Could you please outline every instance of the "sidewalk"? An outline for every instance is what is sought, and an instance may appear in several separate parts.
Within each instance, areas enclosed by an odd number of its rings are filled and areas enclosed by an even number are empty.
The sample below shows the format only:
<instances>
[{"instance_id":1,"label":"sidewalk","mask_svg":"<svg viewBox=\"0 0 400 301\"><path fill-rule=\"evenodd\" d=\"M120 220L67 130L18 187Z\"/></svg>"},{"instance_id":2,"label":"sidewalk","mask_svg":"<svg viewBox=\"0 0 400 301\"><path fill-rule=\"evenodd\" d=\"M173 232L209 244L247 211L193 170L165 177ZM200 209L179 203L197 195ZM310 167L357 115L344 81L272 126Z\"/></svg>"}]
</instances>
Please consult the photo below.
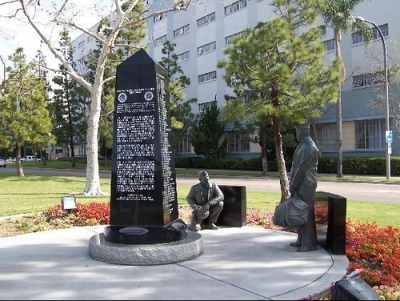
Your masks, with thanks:
<instances>
[{"instance_id":1,"label":"sidewalk","mask_svg":"<svg viewBox=\"0 0 400 301\"><path fill-rule=\"evenodd\" d=\"M298 300L323 291L329 288L332 282L339 280L346 274L348 261L345 255L333 255L320 247L316 251L306 252L296 252L296 248L290 247L289 243L296 239L296 235L292 233L251 227L224 227L216 231L210 230L202 230L203 253L196 258L178 263L164 265L142 266L115 265L93 260L88 253L89 239L97 233L103 232L103 226L81 227L32 233L0 239L0 299L9 300L23 299L94 300L118 299L131 300L289 300Z\"/></svg>"}]
</instances>

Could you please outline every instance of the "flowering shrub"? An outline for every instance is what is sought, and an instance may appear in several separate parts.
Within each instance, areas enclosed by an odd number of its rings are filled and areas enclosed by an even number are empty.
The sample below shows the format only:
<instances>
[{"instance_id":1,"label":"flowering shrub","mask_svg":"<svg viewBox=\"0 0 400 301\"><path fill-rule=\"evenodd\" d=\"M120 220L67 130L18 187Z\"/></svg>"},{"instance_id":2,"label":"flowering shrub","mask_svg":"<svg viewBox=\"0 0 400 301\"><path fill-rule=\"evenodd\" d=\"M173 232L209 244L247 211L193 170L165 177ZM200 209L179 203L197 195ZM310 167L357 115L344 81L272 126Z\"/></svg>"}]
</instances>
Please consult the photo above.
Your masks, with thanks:
<instances>
[{"instance_id":1,"label":"flowering shrub","mask_svg":"<svg viewBox=\"0 0 400 301\"><path fill-rule=\"evenodd\" d=\"M62 209L61 205L55 205L48 208L42 213L47 219L50 222L55 219L67 217L72 217L76 224L76 226L87 225L87 220L92 220L96 222L96 224L109 224L109 219L110 203L98 203L95 202L87 204L82 204L78 203L76 209L72 209L70 214L65 210Z\"/></svg>"},{"instance_id":2,"label":"flowering shrub","mask_svg":"<svg viewBox=\"0 0 400 301\"><path fill-rule=\"evenodd\" d=\"M400 285L395 286L391 286L379 285L381 286L376 286L373 288L380 297L381 300L400 300Z\"/></svg>"},{"instance_id":3,"label":"flowering shrub","mask_svg":"<svg viewBox=\"0 0 400 301\"><path fill-rule=\"evenodd\" d=\"M72 209L70 213L65 210L63 210L61 205L55 205L47 208L42 214L37 217L39 224L41 219L45 219L48 224L54 228L64 228L72 226L87 226L103 224L109 224L109 215L110 207L109 203L97 203L93 202L88 204L82 204L78 203L76 209Z\"/></svg>"},{"instance_id":4,"label":"flowering shrub","mask_svg":"<svg viewBox=\"0 0 400 301\"><path fill-rule=\"evenodd\" d=\"M348 220L346 226L346 254L350 262L349 267L349 272L358 269L363 269L361 276L370 286L391 285L400 285L400 229L391 226L379 227L376 222L368 223L363 223L359 221L354 221Z\"/></svg>"},{"instance_id":5,"label":"flowering shrub","mask_svg":"<svg viewBox=\"0 0 400 301\"><path fill-rule=\"evenodd\" d=\"M273 214L269 211L265 210L247 209L246 215L247 223L256 226L261 226L265 228L272 228L275 226L272 222L272 220Z\"/></svg>"},{"instance_id":6,"label":"flowering shrub","mask_svg":"<svg viewBox=\"0 0 400 301\"><path fill-rule=\"evenodd\" d=\"M278 226L273 223L273 219L274 213L270 211L261 209L247 209L246 213L246 217L247 223L253 226L260 226L264 228L265 229L271 229L284 231L291 232L297 232L297 228L290 228Z\"/></svg>"},{"instance_id":7,"label":"flowering shrub","mask_svg":"<svg viewBox=\"0 0 400 301\"><path fill-rule=\"evenodd\" d=\"M109 224L109 220L110 204L108 203L90 203L85 205L83 204L78 204L77 207L75 214L77 215L82 222L83 224L85 220L87 220L92 219L96 221L96 224L100 224L102 225Z\"/></svg>"},{"instance_id":8,"label":"flowering shrub","mask_svg":"<svg viewBox=\"0 0 400 301\"><path fill-rule=\"evenodd\" d=\"M316 224L327 224L328 212L328 203L326 202L316 202L314 207Z\"/></svg>"}]
</instances>

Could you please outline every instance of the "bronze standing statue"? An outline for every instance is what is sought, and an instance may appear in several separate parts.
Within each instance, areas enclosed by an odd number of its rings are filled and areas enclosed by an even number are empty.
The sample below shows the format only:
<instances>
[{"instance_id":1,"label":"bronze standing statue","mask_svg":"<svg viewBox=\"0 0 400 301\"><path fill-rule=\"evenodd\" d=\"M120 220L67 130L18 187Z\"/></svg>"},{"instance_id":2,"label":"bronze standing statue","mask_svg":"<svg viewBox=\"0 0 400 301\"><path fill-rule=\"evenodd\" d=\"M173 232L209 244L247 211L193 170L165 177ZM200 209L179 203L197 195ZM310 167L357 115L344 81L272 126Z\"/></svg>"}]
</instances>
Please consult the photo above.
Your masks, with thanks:
<instances>
[{"instance_id":1,"label":"bronze standing statue","mask_svg":"<svg viewBox=\"0 0 400 301\"><path fill-rule=\"evenodd\" d=\"M218 228L215 224L223 208L224 195L216 183L211 182L208 174L205 170L198 173L200 183L196 184L192 186L186 199L193 210L192 213L191 222L189 226L189 230L196 231L203 229L210 229L217 230Z\"/></svg>"},{"instance_id":2,"label":"bronze standing statue","mask_svg":"<svg viewBox=\"0 0 400 301\"><path fill-rule=\"evenodd\" d=\"M315 214L314 210L315 194L317 186L317 178L318 156L319 156L318 149L316 145L310 136L310 124L296 125L296 136L299 143L295 150L289 180L289 189L291 196L296 195L309 205L308 218L306 223L298 228L298 235L296 243L290 243L291 246L299 248L296 251L304 252L316 250L318 244L316 232Z\"/></svg>"}]
</instances>

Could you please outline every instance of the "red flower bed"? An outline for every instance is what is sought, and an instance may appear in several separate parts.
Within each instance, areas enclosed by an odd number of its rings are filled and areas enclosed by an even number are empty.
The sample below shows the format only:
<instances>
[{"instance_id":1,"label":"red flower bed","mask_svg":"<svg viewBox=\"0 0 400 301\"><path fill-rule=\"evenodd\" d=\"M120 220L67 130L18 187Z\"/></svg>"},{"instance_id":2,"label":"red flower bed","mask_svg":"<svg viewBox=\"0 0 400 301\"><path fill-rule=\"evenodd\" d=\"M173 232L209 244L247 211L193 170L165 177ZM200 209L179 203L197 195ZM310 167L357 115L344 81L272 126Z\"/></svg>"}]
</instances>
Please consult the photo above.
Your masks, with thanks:
<instances>
[{"instance_id":1,"label":"red flower bed","mask_svg":"<svg viewBox=\"0 0 400 301\"><path fill-rule=\"evenodd\" d=\"M80 216L83 219L94 219L99 222L98 223L103 225L105 224L109 224L109 220L110 204L108 203L90 203L85 205L83 204L77 204L76 214Z\"/></svg>"},{"instance_id":2,"label":"red flower bed","mask_svg":"<svg viewBox=\"0 0 400 301\"><path fill-rule=\"evenodd\" d=\"M325 203L320 202L316 202L314 207L316 224L327 224L328 210L328 205L325 201Z\"/></svg>"},{"instance_id":3,"label":"red flower bed","mask_svg":"<svg viewBox=\"0 0 400 301\"><path fill-rule=\"evenodd\" d=\"M67 213L67 211L62 209L61 205L55 205L48 208L43 212L43 214L48 222L52 224L58 223L60 219L64 219L68 218L71 224L76 226L93 225L100 224L104 225L109 224L110 203L100 203L92 202L94 203L82 204L78 203L76 209L72 209L70 214Z\"/></svg>"},{"instance_id":4,"label":"red flower bed","mask_svg":"<svg viewBox=\"0 0 400 301\"><path fill-rule=\"evenodd\" d=\"M362 269L361 276L370 286L389 285L400 285L400 229L391 226L381 227L375 222L369 223L363 223L359 221L354 221L348 220L346 226L346 254L350 262L349 266L349 270Z\"/></svg>"}]
</instances>

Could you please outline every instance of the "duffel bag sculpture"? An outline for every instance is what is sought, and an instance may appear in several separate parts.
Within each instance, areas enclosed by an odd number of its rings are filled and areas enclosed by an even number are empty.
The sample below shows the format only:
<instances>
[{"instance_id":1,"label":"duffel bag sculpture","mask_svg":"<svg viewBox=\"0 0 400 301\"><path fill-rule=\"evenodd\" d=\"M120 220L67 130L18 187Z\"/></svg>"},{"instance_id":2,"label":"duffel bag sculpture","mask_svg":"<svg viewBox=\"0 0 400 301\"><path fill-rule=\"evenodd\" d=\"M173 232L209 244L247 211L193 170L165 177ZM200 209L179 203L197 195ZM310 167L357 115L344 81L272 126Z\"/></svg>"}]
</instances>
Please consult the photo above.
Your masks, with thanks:
<instances>
[{"instance_id":1,"label":"duffel bag sculpture","mask_svg":"<svg viewBox=\"0 0 400 301\"><path fill-rule=\"evenodd\" d=\"M303 225L307 222L309 205L306 203L296 195L282 202L277 206L276 206L274 215L273 219L273 223L276 225L286 227L299 227Z\"/></svg>"}]
</instances>

